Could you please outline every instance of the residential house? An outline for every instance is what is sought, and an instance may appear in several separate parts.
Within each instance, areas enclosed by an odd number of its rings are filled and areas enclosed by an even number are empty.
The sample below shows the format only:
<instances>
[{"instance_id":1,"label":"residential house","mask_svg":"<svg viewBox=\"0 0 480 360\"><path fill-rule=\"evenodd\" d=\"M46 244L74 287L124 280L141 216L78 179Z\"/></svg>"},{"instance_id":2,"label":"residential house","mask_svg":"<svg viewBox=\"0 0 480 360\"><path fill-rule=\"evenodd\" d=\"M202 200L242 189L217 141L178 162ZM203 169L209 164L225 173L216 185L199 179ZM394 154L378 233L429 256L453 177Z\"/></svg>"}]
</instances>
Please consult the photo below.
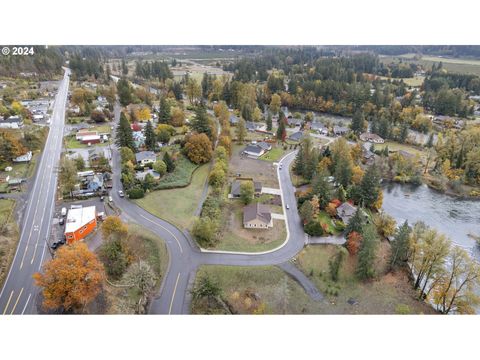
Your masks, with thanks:
<instances>
[{"instance_id":1,"label":"residential house","mask_svg":"<svg viewBox=\"0 0 480 360\"><path fill-rule=\"evenodd\" d=\"M78 130L75 136L76 140L81 141L82 141L85 136L91 136L98 135L98 132L96 131L92 131L87 128Z\"/></svg>"},{"instance_id":2,"label":"residential house","mask_svg":"<svg viewBox=\"0 0 480 360\"><path fill-rule=\"evenodd\" d=\"M369 143L365 143L362 145L362 149L364 161L367 165L371 165L375 162L375 158L376 156L370 149L370 145Z\"/></svg>"},{"instance_id":3,"label":"residential house","mask_svg":"<svg viewBox=\"0 0 480 360\"><path fill-rule=\"evenodd\" d=\"M244 228L248 228L265 229L273 227L273 221L271 212L268 206L258 203L254 203L244 207L243 212L243 224Z\"/></svg>"},{"instance_id":4,"label":"residential house","mask_svg":"<svg viewBox=\"0 0 480 360\"><path fill-rule=\"evenodd\" d=\"M134 143L137 149L142 147L145 145L145 141L146 139L144 135L141 131L135 131L131 133L134 141Z\"/></svg>"},{"instance_id":5,"label":"residential house","mask_svg":"<svg viewBox=\"0 0 480 360\"><path fill-rule=\"evenodd\" d=\"M270 151L272 148L271 144L270 144L266 142L262 141L255 144L259 146L264 150L267 151Z\"/></svg>"},{"instance_id":6,"label":"residential house","mask_svg":"<svg viewBox=\"0 0 480 360\"><path fill-rule=\"evenodd\" d=\"M32 151L28 151L28 152L13 159L13 162L30 162L32 158Z\"/></svg>"},{"instance_id":7,"label":"residential house","mask_svg":"<svg viewBox=\"0 0 480 360\"><path fill-rule=\"evenodd\" d=\"M337 207L336 212L337 210L337 216L342 220L344 224L348 224L350 220L354 215L357 210L357 208L353 205L347 202L344 202L344 203Z\"/></svg>"},{"instance_id":8,"label":"residential house","mask_svg":"<svg viewBox=\"0 0 480 360\"><path fill-rule=\"evenodd\" d=\"M135 154L136 162L137 164L146 165L150 163L154 163L156 160L156 154L152 151L142 151Z\"/></svg>"},{"instance_id":9,"label":"residential house","mask_svg":"<svg viewBox=\"0 0 480 360\"><path fill-rule=\"evenodd\" d=\"M95 206L91 206L87 207L75 208L69 210L67 214L65 229L65 235L67 243L71 244L82 239L92 232L96 228L97 224L97 215Z\"/></svg>"},{"instance_id":10,"label":"residential house","mask_svg":"<svg viewBox=\"0 0 480 360\"><path fill-rule=\"evenodd\" d=\"M244 181L237 179L232 182L231 189L231 197L236 198L240 197L240 191L241 185ZM254 195L260 195L262 192L263 187L261 182L255 181L253 181L254 189ZM252 181L250 180L244 180L247 181Z\"/></svg>"},{"instance_id":11,"label":"residential house","mask_svg":"<svg viewBox=\"0 0 480 360\"><path fill-rule=\"evenodd\" d=\"M254 132L261 127L261 124L253 122L248 121L247 123L246 121L246 129L251 132Z\"/></svg>"},{"instance_id":12,"label":"residential house","mask_svg":"<svg viewBox=\"0 0 480 360\"><path fill-rule=\"evenodd\" d=\"M261 156L266 153L267 150L266 150L261 146L255 143L253 143L246 146L242 153L251 157L257 158Z\"/></svg>"},{"instance_id":13,"label":"residential house","mask_svg":"<svg viewBox=\"0 0 480 360\"><path fill-rule=\"evenodd\" d=\"M310 128L311 130L323 135L327 135L328 133L328 129L324 124L317 122L312 122L310 126Z\"/></svg>"},{"instance_id":14,"label":"residential house","mask_svg":"<svg viewBox=\"0 0 480 360\"><path fill-rule=\"evenodd\" d=\"M365 141L363 142L377 143L381 144L385 142L385 141L383 138L376 134L368 132L365 132L360 135L360 140Z\"/></svg>"},{"instance_id":15,"label":"residential house","mask_svg":"<svg viewBox=\"0 0 480 360\"><path fill-rule=\"evenodd\" d=\"M99 160L100 158L105 157L105 152L103 148L104 147L94 147L96 148L89 149L88 152L88 158L89 162L94 162Z\"/></svg>"},{"instance_id":16,"label":"residential house","mask_svg":"<svg viewBox=\"0 0 480 360\"><path fill-rule=\"evenodd\" d=\"M86 135L82 137L81 143L86 144L96 144L101 142L101 138L100 135Z\"/></svg>"},{"instance_id":17,"label":"residential house","mask_svg":"<svg viewBox=\"0 0 480 360\"><path fill-rule=\"evenodd\" d=\"M302 124L302 119L291 118L287 118L287 122L288 126L293 127L300 127Z\"/></svg>"},{"instance_id":18,"label":"residential house","mask_svg":"<svg viewBox=\"0 0 480 360\"><path fill-rule=\"evenodd\" d=\"M87 190L93 192L98 192L104 189L103 188L104 183L102 174L95 174L92 176L88 176L86 179L86 184L85 182L86 188Z\"/></svg>"},{"instance_id":19,"label":"residential house","mask_svg":"<svg viewBox=\"0 0 480 360\"><path fill-rule=\"evenodd\" d=\"M11 116L7 118L4 118L0 117L0 128L5 128L18 129L22 127L23 127L23 119L22 117L17 115L18 116Z\"/></svg>"},{"instance_id":20,"label":"residential house","mask_svg":"<svg viewBox=\"0 0 480 360\"><path fill-rule=\"evenodd\" d=\"M341 126L334 126L333 128L333 132L335 136L342 136L348 133L349 132L349 128Z\"/></svg>"},{"instance_id":21,"label":"residential house","mask_svg":"<svg viewBox=\"0 0 480 360\"><path fill-rule=\"evenodd\" d=\"M289 140L296 141L298 142L302 140L304 135L303 132L299 131L294 133L289 136Z\"/></svg>"},{"instance_id":22,"label":"residential house","mask_svg":"<svg viewBox=\"0 0 480 360\"><path fill-rule=\"evenodd\" d=\"M231 114L229 119L230 125L235 126L239 123L239 118L233 114Z\"/></svg>"},{"instance_id":23,"label":"residential house","mask_svg":"<svg viewBox=\"0 0 480 360\"><path fill-rule=\"evenodd\" d=\"M144 181L147 174L149 174L156 180L160 179L160 174L157 172L151 169L147 169L147 170L139 172L136 172L135 176L137 180Z\"/></svg>"}]
</instances>

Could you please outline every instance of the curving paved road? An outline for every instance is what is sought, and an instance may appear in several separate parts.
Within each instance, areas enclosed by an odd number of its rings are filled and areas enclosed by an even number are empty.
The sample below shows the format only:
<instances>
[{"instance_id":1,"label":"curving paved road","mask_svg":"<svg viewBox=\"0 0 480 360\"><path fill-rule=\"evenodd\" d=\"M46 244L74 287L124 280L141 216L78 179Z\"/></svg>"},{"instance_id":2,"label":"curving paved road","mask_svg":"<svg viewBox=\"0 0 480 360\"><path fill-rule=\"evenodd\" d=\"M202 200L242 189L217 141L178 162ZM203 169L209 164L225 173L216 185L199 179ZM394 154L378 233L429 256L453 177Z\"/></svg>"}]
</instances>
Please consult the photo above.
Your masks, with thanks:
<instances>
[{"instance_id":1,"label":"curving paved road","mask_svg":"<svg viewBox=\"0 0 480 360\"><path fill-rule=\"evenodd\" d=\"M162 237L165 241L169 252L169 266L158 296L152 302L149 313L158 314L189 314L190 300L190 291L192 287L197 269L201 265L221 265L244 266L277 265L285 263L301 251L307 241L296 206L295 191L288 172L289 166L294 159L295 152L287 154L281 161L284 165L282 170L277 169L283 200L284 212L287 216L287 238L284 244L275 250L263 253L234 253L207 251L201 251L188 234L184 233L173 225L151 214L134 203L119 197L118 192L122 187L120 180L120 155L118 150L115 146L112 150L113 172L113 181L112 196L116 204L122 211L121 217L127 221L132 221L146 228ZM314 299L319 300L322 296L306 276L300 279L296 278ZM288 265L284 265L290 275L295 278L298 273ZM120 114L120 107L117 103L115 107L115 121L118 121ZM285 209L286 204L290 204L290 210Z\"/></svg>"},{"instance_id":2,"label":"curving paved road","mask_svg":"<svg viewBox=\"0 0 480 360\"><path fill-rule=\"evenodd\" d=\"M22 221L20 238L14 258L0 295L0 314L29 314L36 313L35 299L39 289L35 287L32 275L40 270L45 257L49 257L47 246L47 238L49 237L52 220L57 182L57 165L60 159L62 145L66 102L69 84L69 69L65 69L65 73L57 93L52 115L50 128L47 140L39 162L34 180L33 187L29 189L26 211Z\"/></svg>"}]
</instances>

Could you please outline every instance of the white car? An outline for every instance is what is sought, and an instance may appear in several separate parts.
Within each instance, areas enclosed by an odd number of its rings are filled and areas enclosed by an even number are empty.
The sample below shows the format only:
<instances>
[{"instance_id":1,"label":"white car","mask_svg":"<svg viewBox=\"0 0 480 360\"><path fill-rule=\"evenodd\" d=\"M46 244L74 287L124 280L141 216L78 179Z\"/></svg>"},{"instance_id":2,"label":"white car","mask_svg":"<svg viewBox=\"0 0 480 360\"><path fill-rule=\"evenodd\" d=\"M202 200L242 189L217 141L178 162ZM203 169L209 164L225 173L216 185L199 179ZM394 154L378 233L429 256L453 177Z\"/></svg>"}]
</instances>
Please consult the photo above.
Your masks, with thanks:
<instances>
[{"instance_id":1,"label":"white car","mask_svg":"<svg viewBox=\"0 0 480 360\"><path fill-rule=\"evenodd\" d=\"M109 202L113 202L113 200L111 196L108 197Z\"/></svg>"},{"instance_id":2,"label":"white car","mask_svg":"<svg viewBox=\"0 0 480 360\"><path fill-rule=\"evenodd\" d=\"M286 208L288 211L289 209L289 205L287 203Z\"/></svg>"},{"instance_id":3,"label":"white car","mask_svg":"<svg viewBox=\"0 0 480 360\"><path fill-rule=\"evenodd\" d=\"M124 194L122 190L119 190L118 192L119 196L123 198L124 196Z\"/></svg>"}]
</instances>

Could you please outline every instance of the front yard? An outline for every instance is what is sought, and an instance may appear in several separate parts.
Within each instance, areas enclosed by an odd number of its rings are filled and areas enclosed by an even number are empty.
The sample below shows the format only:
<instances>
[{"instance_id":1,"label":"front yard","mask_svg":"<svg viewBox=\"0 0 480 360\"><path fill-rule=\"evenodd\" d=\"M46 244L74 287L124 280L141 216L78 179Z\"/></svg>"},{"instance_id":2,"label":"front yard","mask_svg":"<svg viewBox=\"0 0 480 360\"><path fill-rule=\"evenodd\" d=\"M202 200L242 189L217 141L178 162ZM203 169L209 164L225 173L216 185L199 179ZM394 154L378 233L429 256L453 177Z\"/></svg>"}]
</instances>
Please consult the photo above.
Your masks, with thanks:
<instances>
[{"instance_id":1,"label":"front yard","mask_svg":"<svg viewBox=\"0 0 480 360\"><path fill-rule=\"evenodd\" d=\"M209 170L209 163L199 167L193 174L191 182L187 187L153 191L149 193L142 199L134 200L137 204L154 215L172 223L182 229L189 229L193 223L194 213L199 203L205 182L207 178Z\"/></svg>"},{"instance_id":2,"label":"front yard","mask_svg":"<svg viewBox=\"0 0 480 360\"><path fill-rule=\"evenodd\" d=\"M239 200L227 200L224 209L221 229L218 237L219 241L215 247L216 250L255 252L260 252L270 250L275 248L282 244L286 238L286 228L285 221L274 219L272 228L266 229L245 229L243 226L243 203Z\"/></svg>"},{"instance_id":3,"label":"front yard","mask_svg":"<svg viewBox=\"0 0 480 360\"><path fill-rule=\"evenodd\" d=\"M281 145L274 145L270 151L260 157L261 160L275 162L281 159L286 152Z\"/></svg>"}]
</instances>

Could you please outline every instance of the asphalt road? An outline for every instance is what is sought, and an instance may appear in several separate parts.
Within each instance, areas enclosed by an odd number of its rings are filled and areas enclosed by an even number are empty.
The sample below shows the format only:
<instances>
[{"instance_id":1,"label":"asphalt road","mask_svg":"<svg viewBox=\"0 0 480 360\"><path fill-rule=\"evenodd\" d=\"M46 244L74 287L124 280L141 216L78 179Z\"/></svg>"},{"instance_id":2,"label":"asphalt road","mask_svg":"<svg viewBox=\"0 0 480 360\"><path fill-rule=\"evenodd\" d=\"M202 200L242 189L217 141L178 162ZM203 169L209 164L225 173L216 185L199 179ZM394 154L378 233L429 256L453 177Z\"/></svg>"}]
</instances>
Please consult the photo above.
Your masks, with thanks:
<instances>
[{"instance_id":1,"label":"asphalt road","mask_svg":"<svg viewBox=\"0 0 480 360\"><path fill-rule=\"evenodd\" d=\"M287 219L288 236L285 243L276 250L264 253L245 253L205 252L201 251L189 235L168 222L158 218L125 198L121 198L117 191L123 189L120 180L120 155L117 148L113 147L112 151L113 171L113 181L112 196L115 203L122 211L121 216L123 220L134 222L159 235L166 242L169 254L169 263L167 273L163 281L158 297L154 298L150 307L150 314L188 314L191 300L190 291L192 287L198 267L205 264L244 266L273 265L279 265L288 261L304 248L306 238L296 206L295 190L288 172L289 166L295 158L295 151L287 155L281 160L283 165L282 170L277 169L284 207L287 203L290 207L289 211L284 208ZM297 280L305 288L309 288L316 300L321 299L321 295L314 290L314 286L305 276ZM121 108L118 104L115 108L115 121L118 122ZM295 272L290 271L289 275L295 278Z\"/></svg>"},{"instance_id":2,"label":"asphalt road","mask_svg":"<svg viewBox=\"0 0 480 360\"><path fill-rule=\"evenodd\" d=\"M39 290L34 284L32 275L39 271L44 260L50 258L47 241L51 228L57 182L57 167L61 154L65 114L65 109L69 83L68 74L71 70L66 69L63 79L59 87L53 110L49 134L38 165L33 185L29 193L25 212L21 226L21 234L16 253L3 287L0 293L0 310L2 314L37 314L35 300Z\"/></svg>"}]
</instances>

